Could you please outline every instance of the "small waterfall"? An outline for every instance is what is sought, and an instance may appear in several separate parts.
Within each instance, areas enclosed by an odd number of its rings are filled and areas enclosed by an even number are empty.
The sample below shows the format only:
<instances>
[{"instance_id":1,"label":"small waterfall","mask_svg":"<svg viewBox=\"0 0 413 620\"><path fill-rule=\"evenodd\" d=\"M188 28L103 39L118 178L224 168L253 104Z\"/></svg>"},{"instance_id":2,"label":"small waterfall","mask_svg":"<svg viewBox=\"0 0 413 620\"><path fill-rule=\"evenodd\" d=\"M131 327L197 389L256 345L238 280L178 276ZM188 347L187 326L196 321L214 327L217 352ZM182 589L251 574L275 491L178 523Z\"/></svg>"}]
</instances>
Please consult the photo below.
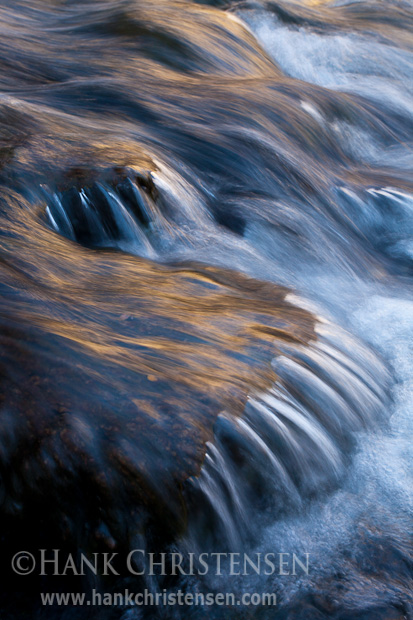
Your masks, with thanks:
<instances>
[{"instance_id":1,"label":"small waterfall","mask_svg":"<svg viewBox=\"0 0 413 620\"><path fill-rule=\"evenodd\" d=\"M89 187L78 190L74 187L64 192L51 192L43 188L47 205L45 209L45 214L49 224L53 229L70 239L88 247L117 247L122 250L133 252L146 257L155 257L156 253L153 248L148 237L144 232L152 218L151 210L157 212L150 198L137 183L127 177L115 187L99 183L95 183Z\"/></svg>"},{"instance_id":2,"label":"small waterfall","mask_svg":"<svg viewBox=\"0 0 413 620\"><path fill-rule=\"evenodd\" d=\"M187 618L289 620L407 620L411 615L411 465L413 189L412 181L413 107L412 7L410 0L288 0L71 0L67 2L4 0L0 12L0 494L1 567L6 575L0 597L0 618L128 620ZM104 579L55 582L54 576L10 574L10 559L22 548L32 553L61 546L69 553L119 553L118 560L135 548L156 553L283 552L311 557L309 574L142 575L136 582L123 572ZM277 595L277 607L239 605L192 607L152 606L114 609L42 607L39 591L133 588L140 590L200 592L269 593Z\"/></svg>"},{"instance_id":3,"label":"small waterfall","mask_svg":"<svg viewBox=\"0 0 413 620\"><path fill-rule=\"evenodd\" d=\"M207 443L207 452L200 476L191 480L188 491L190 507L189 531L186 541L187 547L202 552L208 539L210 545L238 551L257 534L257 516L264 524L266 511L270 520L301 509L306 499L325 493L337 486L345 474L350 452L358 432L376 427L386 416L390 376L383 361L347 333L326 321L319 323L317 341L310 346L288 348L271 362L278 378L270 390L250 396L241 418L224 412L217 419L214 430L214 443ZM345 351L336 341L347 344Z\"/></svg>"}]
</instances>

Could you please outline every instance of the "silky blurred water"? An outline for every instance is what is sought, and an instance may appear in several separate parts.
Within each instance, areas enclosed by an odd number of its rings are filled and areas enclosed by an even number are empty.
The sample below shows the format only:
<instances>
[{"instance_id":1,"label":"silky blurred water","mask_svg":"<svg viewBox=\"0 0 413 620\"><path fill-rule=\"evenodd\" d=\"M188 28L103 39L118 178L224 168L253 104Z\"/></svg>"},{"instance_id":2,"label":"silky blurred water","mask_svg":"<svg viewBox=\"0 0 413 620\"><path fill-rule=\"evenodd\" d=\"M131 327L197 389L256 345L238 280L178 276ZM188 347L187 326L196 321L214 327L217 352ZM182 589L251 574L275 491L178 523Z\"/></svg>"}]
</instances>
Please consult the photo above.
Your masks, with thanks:
<instances>
[{"instance_id":1,"label":"silky blurred water","mask_svg":"<svg viewBox=\"0 0 413 620\"><path fill-rule=\"evenodd\" d=\"M139 548L200 553L213 550L310 554L311 574L190 577L171 584L159 578L138 585L158 591L179 586L191 591L276 592L278 608L157 608L121 610L40 609L37 591L53 585L34 580L21 597L22 583L12 579L0 598L0 617L71 618L267 618L295 620L412 618L412 392L413 124L412 6L410 2L369 0L331 3L252 1L231 2L57 1L18 0L0 7L0 267L2 271L0 313L2 540L6 558L24 542L28 549L63 544L78 551Z\"/></svg>"}]
</instances>

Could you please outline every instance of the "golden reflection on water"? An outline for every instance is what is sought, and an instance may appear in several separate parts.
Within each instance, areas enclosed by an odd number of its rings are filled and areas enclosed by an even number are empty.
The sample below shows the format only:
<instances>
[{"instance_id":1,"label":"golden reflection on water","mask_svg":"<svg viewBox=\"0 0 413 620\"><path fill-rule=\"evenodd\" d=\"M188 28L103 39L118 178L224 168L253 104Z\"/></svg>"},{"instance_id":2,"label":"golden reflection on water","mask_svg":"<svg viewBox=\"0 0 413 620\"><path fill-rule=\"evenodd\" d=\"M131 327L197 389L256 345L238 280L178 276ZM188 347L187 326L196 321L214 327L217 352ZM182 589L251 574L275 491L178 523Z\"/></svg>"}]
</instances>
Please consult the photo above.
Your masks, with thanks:
<instances>
[{"instance_id":1,"label":"golden reflection on water","mask_svg":"<svg viewBox=\"0 0 413 620\"><path fill-rule=\"evenodd\" d=\"M3 392L1 410L7 409L15 422L9 425L13 440L36 445L36 451L29 451L21 473L17 467L14 476L35 487L50 476L50 461L67 472L74 456L95 483L97 495L108 492L119 484L119 474L130 493L142 505L150 505L153 515L160 500L167 498L172 512L181 514L176 484L199 472L205 452L205 442L212 439L215 419L224 409L240 415L250 392L269 386L276 378L269 364L283 343L303 343L314 337L312 316L285 301L286 289L250 279L238 273L194 264L165 266L116 251L85 249L47 229L30 206L19 196L7 193L7 202L13 216L2 218L2 229L8 232L0 240L2 295L0 304Z\"/></svg>"}]
</instances>

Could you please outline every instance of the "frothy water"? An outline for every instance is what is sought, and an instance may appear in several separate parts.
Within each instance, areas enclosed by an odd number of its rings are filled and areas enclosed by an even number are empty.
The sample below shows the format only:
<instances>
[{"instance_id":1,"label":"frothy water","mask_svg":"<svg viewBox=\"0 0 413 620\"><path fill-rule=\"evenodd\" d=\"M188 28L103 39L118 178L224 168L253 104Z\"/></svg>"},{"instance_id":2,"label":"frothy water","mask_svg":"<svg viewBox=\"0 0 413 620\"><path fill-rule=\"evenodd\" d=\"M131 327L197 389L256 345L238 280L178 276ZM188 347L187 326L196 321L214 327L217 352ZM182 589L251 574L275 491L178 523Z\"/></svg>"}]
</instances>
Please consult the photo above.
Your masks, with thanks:
<instances>
[{"instance_id":1,"label":"frothy water","mask_svg":"<svg viewBox=\"0 0 413 620\"><path fill-rule=\"evenodd\" d=\"M413 255L412 116L411 6L406 3L363 2L313 5L276 2L182 3L166 2L17 3L3 7L4 35L0 106L2 427L0 447L2 486L2 538L8 555L19 538L35 548L64 541L68 549L170 549L199 555L202 551L310 554L309 575L208 575L175 580L143 579L138 585L157 591L178 585L189 591L276 592L278 608L232 609L144 609L96 611L96 618L180 617L369 620L409 618L412 613L412 360L413 307L411 267ZM19 613L48 618L90 617L82 610L41 610L31 593L22 604L14 580L3 598L6 619Z\"/></svg>"}]
</instances>

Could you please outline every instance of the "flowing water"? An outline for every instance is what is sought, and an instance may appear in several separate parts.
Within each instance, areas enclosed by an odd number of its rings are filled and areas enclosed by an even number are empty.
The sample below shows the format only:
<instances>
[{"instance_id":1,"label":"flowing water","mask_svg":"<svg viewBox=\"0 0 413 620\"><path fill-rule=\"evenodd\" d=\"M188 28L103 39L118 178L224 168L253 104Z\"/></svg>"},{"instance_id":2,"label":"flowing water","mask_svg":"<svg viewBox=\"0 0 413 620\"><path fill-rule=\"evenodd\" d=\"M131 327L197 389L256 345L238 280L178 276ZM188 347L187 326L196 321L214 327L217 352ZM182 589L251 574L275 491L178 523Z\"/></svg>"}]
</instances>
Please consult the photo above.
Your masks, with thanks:
<instances>
[{"instance_id":1,"label":"flowing water","mask_svg":"<svg viewBox=\"0 0 413 620\"><path fill-rule=\"evenodd\" d=\"M0 6L0 288L0 442L2 563L20 549L59 548L77 552L146 550L191 553L229 552L310 554L310 574L216 574L144 579L134 585L127 576L98 586L118 589L125 584L157 591L180 587L189 592L276 592L278 606L120 609L40 608L38 590L56 590L53 580L7 577L0 596L1 618L264 618L294 620L383 620L412 618L412 451L413 301L411 273L413 254L413 57L412 46L413 8L410 2L369 0L310 3L260 1L216 2L117 0L5 0ZM70 587L87 591L91 583L74 581Z\"/></svg>"}]
</instances>

